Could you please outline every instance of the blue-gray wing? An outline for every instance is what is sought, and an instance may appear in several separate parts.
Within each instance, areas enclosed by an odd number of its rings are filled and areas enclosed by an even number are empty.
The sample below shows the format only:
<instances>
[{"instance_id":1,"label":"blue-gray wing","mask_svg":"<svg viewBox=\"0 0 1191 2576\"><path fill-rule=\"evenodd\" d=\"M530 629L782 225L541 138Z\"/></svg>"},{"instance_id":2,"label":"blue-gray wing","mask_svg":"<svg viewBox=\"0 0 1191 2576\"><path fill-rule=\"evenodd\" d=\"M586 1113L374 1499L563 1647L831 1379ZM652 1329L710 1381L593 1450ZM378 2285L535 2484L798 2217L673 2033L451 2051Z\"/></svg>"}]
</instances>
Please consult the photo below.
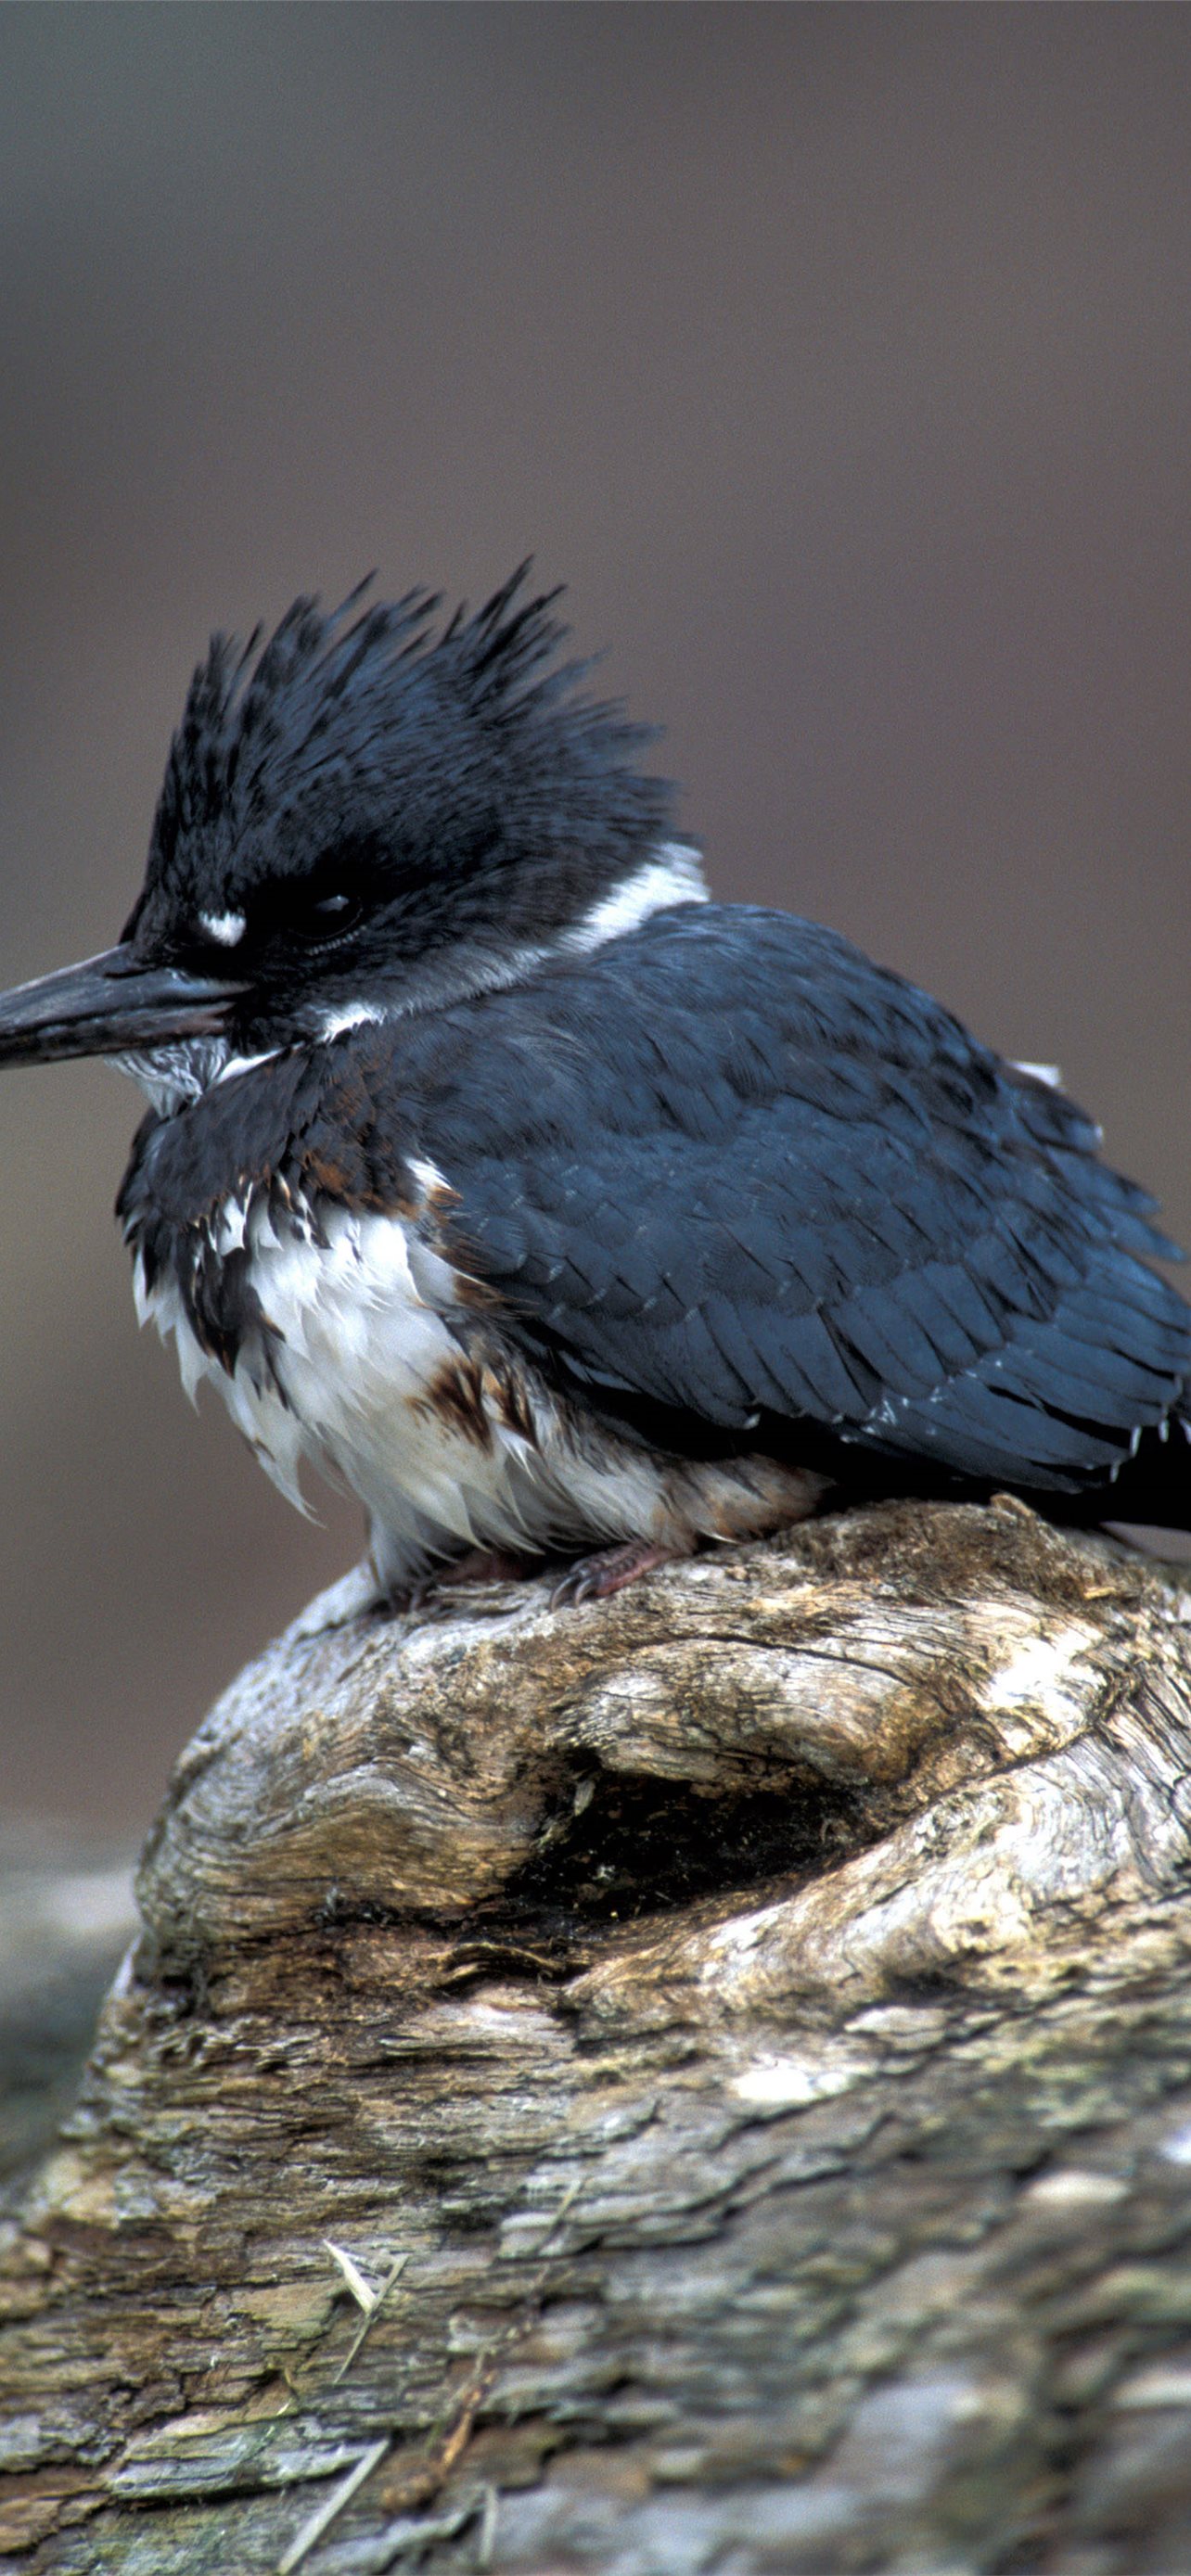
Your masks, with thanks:
<instances>
[{"instance_id":1,"label":"blue-gray wing","mask_svg":"<svg viewBox=\"0 0 1191 2576\"><path fill-rule=\"evenodd\" d=\"M1174 1249L1150 1224L1152 1201L1097 1160L1097 1131L1070 1101L981 1048L938 1004L814 925L744 907L687 907L529 986L435 1017L402 1051L400 1125L413 1124L457 1195L450 1229L460 1262L498 1294L509 1330L565 1382L628 1420L643 1402L733 1435L802 1424L890 1458L915 1457L958 1477L1064 1489L1100 1484L1178 1404L1191 1375L1191 1311L1149 1263Z\"/></svg>"}]
</instances>

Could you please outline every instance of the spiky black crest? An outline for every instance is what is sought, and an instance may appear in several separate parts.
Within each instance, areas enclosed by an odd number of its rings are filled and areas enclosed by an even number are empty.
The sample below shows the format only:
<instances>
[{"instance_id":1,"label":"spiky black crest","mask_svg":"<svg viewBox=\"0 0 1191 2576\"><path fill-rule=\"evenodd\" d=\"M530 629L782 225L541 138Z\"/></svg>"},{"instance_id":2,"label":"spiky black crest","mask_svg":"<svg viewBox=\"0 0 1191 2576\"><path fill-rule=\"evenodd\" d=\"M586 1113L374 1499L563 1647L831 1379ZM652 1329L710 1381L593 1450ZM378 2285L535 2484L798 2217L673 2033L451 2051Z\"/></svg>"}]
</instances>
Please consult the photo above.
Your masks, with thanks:
<instances>
[{"instance_id":1,"label":"spiky black crest","mask_svg":"<svg viewBox=\"0 0 1191 2576\"><path fill-rule=\"evenodd\" d=\"M666 830L670 798L666 783L640 772L635 758L655 733L577 692L590 664L555 659L568 630L552 614L559 592L527 593L528 562L474 616L459 608L435 634L440 595L415 588L392 604L360 605L367 582L329 615L314 598L298 598L262 649L259 628L243 647L218 634L194 676L170 753L152 836L146 889L187 898L200 880L203 902L242 902L262 880L323 860L336 833L389 854L399 867L434 849L436 866L473 862L480 848L529 837L573 862L613 845L628 855Z\"/></svg>"}]
</instances>

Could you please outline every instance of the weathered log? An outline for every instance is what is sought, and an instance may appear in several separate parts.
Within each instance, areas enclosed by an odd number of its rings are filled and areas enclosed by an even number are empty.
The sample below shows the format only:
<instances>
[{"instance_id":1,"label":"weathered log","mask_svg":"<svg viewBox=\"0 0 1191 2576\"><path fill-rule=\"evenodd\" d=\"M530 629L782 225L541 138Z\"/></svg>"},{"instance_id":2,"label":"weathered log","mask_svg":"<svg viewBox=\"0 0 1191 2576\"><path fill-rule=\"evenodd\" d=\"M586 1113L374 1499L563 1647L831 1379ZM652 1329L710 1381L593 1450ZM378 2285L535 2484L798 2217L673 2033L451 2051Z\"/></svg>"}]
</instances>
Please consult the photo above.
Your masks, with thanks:
<instances>
[{"instance_id":1,"label":"weathered log","mask_svg":"<svg viewBox=\"0 0 1191 2576\"><path fill-rule=\"evenodd\" d=\"M350 1583L322 1599L220 1702L183 1758L141 1867L142 1936L108 2000L78 2106L3 2233L4 2564L36 2571L492 2570L644 2576L878 2569L1157 2576L1191 2565L1191 1764L1191 1603L1177 1578L1102 1539L1070 1539L1009 1500L984 1509L902 1503L655 1574L608 1603L552 1614L544 1583L443 1600L418 1620L369 1613Z\"/></svg>"}]
</instances>

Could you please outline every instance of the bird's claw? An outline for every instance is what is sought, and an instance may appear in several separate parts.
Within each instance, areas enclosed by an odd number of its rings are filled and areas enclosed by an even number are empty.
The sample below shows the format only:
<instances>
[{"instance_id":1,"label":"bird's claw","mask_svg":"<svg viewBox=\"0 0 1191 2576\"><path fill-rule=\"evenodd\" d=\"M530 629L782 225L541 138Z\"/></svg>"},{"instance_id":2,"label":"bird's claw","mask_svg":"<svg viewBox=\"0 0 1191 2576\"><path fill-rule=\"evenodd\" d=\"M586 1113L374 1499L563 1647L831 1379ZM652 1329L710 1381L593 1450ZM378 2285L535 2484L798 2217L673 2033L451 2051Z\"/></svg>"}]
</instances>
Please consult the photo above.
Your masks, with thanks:
<instances>
[{"instance_id":1,"label":"bird's claw","mask_svg":"<svg viewBox=\"0 0 1191 2576\"><path fill-rule=\"evenodd\" d=\"M451 1596L460 1591L523 1579L530 1569L526 1559L507 1552L474 1549L455 1561L433 1569L414 1583L390 1595L390 1606L404 1616L423 1616L454 1607Z\"/></svg>"},{"instance_id":2,"label":"bird's claw","mask_svg":"<svg viewBox=\"0 0 1191 2576\"><path fill-rule=\"evenodd\" d=\"M676 1551L647 1542L631 1542L577 1559L556 1584L550 1596L551 1610L573 1607L591 1600L609 1598L646 1573L663 1564L674 1561Z\"/></svg>"}]
</instances>

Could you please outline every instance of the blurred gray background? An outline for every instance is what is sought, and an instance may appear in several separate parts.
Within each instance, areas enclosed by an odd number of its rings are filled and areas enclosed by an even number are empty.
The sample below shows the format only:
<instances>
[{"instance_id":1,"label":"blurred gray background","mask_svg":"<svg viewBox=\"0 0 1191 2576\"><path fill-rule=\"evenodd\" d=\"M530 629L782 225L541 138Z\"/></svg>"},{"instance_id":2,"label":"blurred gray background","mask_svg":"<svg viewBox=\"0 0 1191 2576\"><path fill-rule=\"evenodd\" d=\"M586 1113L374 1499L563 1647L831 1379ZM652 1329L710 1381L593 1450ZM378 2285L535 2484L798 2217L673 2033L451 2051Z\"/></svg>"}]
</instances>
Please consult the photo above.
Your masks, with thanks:
<instances>
[{"instance_id":1,"label":"blurred gray background","mask_svg":"<svg viewBox=\"0 0 1191 2576\"><path fill-rule=\"evenodd\" d=\"M1181 8L186 6L0 11L3 629L0 976L11 982L111 942L136 891L167 737L208 628L277 614L303 586L339 594L373 564L387 589L424 579L477 599L531 547L546 579L566 578L580 646L609 648L606 684L668 727L665 755L719 891L822 915L944 997L1007 1053L1052 1059L1103 1120L1112 1157L1156 1186L1188 1236L1188 620L1191 603L1191 14ZM5 1808L127 1832L148 1821L174 1751L240 1661L359 1551L357 1514L333 1498L311 1528L273 1493L213 1402L196 1421L156 1340L139 1339L110 1208L139 1099L100 1067L5 1077L0 1215L0 1793Z\"/></svg>"}]
</instances>

